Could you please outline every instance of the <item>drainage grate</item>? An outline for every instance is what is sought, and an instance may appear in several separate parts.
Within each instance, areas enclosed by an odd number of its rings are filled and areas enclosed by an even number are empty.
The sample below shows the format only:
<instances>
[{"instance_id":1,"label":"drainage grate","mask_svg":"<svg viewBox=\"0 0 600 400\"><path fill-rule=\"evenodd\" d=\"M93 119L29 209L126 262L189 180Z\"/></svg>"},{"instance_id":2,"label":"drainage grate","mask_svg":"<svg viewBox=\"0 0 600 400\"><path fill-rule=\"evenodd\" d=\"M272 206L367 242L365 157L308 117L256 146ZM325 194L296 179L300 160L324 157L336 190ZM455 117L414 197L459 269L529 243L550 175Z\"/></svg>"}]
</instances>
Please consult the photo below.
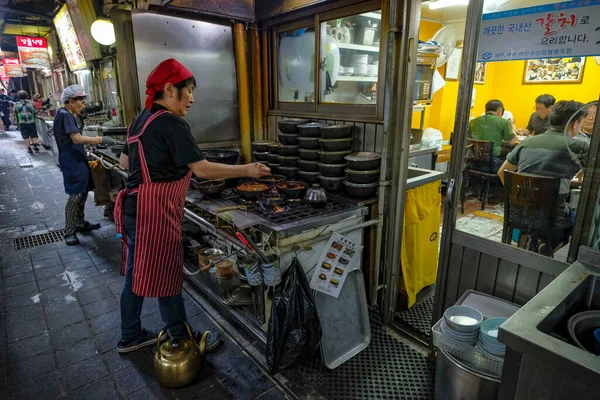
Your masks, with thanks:
<instances>
[{"instance_id":1,"label":"drainage grate","mask_svg":"<svg viewBox=\"0 0 600 400\"><path fill-rule=\"evenodd\" d=\"M32 168L35 166L32 164L22 164L21 163L20 168L24 169L28 168Z\"/></svg>"},{"instance_id":2,"label":"drainage grate","mask_svg":"<svg viewBox=\"0 0 600 400\"><path fill-rule=\"evenodd\" d=\"M434 300L434 296L432 294L411 307L410 309L398 312L395 314L397 318L407 325L421 334L428 338L430 337L430 330L432 325L431 321L433 312Z\"/></svg>"},{"instance_id":3,"label":"drainage grate","mask_svg":"<svg viewBox=\"0 0 600 400\"><path fill-rule=\"evenodd\" d=\"M361 399L385 400L408 399L432 399L433 395L434 364L432 360L388 334L377 312L371 311L370 316L372 337L370 345L363 351L333 371L326 369L322 364L320 359L305 363L295 370L303 382L294 382L302 385L312 387L329 400L346 400ZM281 371L289 380L296 381L292 375L294 369Z\"/></svg>"},{"instance_id":4,"label":"drainage grate","mask_svg":"<svg viewBox=\"0 0 600 400\"><path fill-rule=\"evenodd\" d=\"M13 239L13 244L16 250L34 247L47 244L58 242L64 240L64 229L54 231L50 231L46 233L28 236L20 237Z\"/></svg>"}]
</instances>

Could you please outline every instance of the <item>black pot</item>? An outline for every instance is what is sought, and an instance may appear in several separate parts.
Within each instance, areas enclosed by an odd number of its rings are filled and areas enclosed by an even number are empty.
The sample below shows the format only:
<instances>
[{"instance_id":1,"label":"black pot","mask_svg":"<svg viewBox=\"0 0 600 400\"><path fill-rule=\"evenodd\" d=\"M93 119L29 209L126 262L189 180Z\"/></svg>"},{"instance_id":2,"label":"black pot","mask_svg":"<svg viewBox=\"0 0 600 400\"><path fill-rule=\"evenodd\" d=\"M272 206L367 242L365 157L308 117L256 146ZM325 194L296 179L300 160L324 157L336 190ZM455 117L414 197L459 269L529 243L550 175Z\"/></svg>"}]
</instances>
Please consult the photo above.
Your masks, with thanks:
<instances>
[{"instance_id":1,"label":"black pot","mask_svg":"<svg viewBox=\"0 0 600 400\"><path fill-rule=\"evenodd\" d=\"M329 164L319 163L318 166L321 173L321 175L331 177L343 177L345 174L345 169L347 166L347 164Z\"/></svg>"},{"instance_id":2,"label":"black pot","mask_svg":"<svg viewBox=\"0 0 600 400\"><path fill-rule=\"evenodd\" d=\"M268 153L268 160L270 163L279 164L279 154Z\"/></svg>"},{"instance_id":3,"label":"black pot","mask_svg":"<svg viewBox=\"0 0 600 400\"><path fill-rule=\"evenodd\" d=\"M299 157L293 156L280 156L279 160L280 162L280 166L283 167L296 167L297 169L298 165Z\"/></svg>"},{"instance_id":4,"label":"black pot","mask_svg":"<svg viewBox=\"0 0 600 400\"><path fill-rule=\"evenodd\" d=\"M298 145L285 145L281 144L279 147L279 152L280 156L296 156L298 151L299 147Z\"/></svg>"},{"instance_id":5,"label":"black pot","mask_svg":"<svg viewBox=\"0 0 600 400\"><path fill-rule=\"evenodd\" d=\"M329 191L335 192L340 191L343 189L343 182L345 178L346 177L329 177L321 175L319 175L318 178L320 183L322 187Z\"/></svg>"},{"instance_id":6,"label":"black pot","mask_svg":"<svg viewBox=\"0 0 600 400\"><path fill-rule=\"evenodd\" d=\"M299 167L301 171L310 172L319 172L319 162L317 161L312 161L300 160L299 163Z\"/></svg>"},{"instance_id":7,"label":"black pot","mask_svg":"<svg viewBox=\"0 0 600 400\"><path fill-rule=\"evenodd\" d=\"M257 161L265 162L268 161L268 157L269 153L267 152L255 152L257 151L253 152L254 159Z\"/></svg>"},{"instance_id":8,"label":"black pot","mask_svg":"<svg viewBox=\"0 0 600 400\"><path fill-rule=\"evenodd\" d=\"M286 145L297 145L298 143L298 136L300 135L293 134L289 134L279 133L278 135L278 139L281 144Z\"/></svg>"},{"instance_id":9,"label":"black pot","mask_svg":"<svg viewBox=\"0 0 600 400\"><path fill-rule=\"evenodd\" d=\"M319 138L317 137L298 137L298 142L300 146L300 148L305 149L319 149L320 147Z\"/></svg>"},{"instance_id":10,"label":"black pot","mask_svg":"<svg viewBox=\"0 0 600 400\"><path fill-rule=\"evenodd\" d=\"M343 151L347 151L352 148L352 144L353 138L347 138L345 139L320 139L320 143L323 150L328 151L334 152Z\"/></svg>"},{"instance_id":11,"label":"black pot","mask_svg":"<svg viewBox=\"0 0 600 400\"><path fill-rule=\"evenodd\" d=\"M348 169L344 170L347 174L349 182L354 183L363 184L368 183L372 183L377 181L380 174L380 169L369 171L359 171Z\"/></svg>"},{"instance_id":12,"label":"black pot","mask_svg":"<svg viewBox=\"0 0 600 400\"><path fill-rule=\"evenodd\" d=\"M329 125L322 123L316 122L313 122L305 124L301 125L298 125L298 129L301 136L308 137L319 137L321 136L320 132L320 128Z\"/></svg>"},{"instance_id":13,"label":"black pot","mask_svg":"<svg viewBox=\"0 0 600 400\"><path fill-rule=\"evenodd\" d=\"M276 174L280 165L279 163L275 163L267 162L266 165L270 168L271 172L271 174Z\"/></svg>"},{"instance_id":14,"label":"black pot","mask_svg":"<svg viewBox=\"0 0 600 400\"><path fill-rule=\"evenodd\" d=\"M353 126L351 125L328 125L330 126L321 127L320 130L321 137L325 139L337 139L348 138L352 136L352 132Z\"/></svg>"},{"instance_id":15,"label":"black pot","mask_svg":"<svg viewBox=\"0 0 600 400\"><path fill-rule=\"evenodd\" d=\"M314 172L298 171L298 174L303 181L305 181L310 184L317 183L318 183L318 177L320 174L320 172Z\"/></svg>"},{"instance_id":16,"label":"black pot","mask_svg":"<svg viewBox=\"0 0 600 400\"><path fill-rule=\"evenodd\" d=\"M348 168L352 170L359 171L371 171L375 170L379 168L381 164L381 156L379 153L371 152L359 152L357 153L353 153L346 156L345 159L348 163Z\"/></svg>"},{"instance_id":17,"label":"black pot","mask_svg":"<svg viewBox=\"0 0 600 400\"><path fill-rule=\"evenodd\" d=\"M345 163L344 157L352 152L350 151L333 152L319 151L319 158L322 163L331 164L338 164Z\"/></svg>"},{"instance_id":18,"label":"black pot","mask_svg":"<svg viewBox=\"0 0 600 400\"><path fill-rule=\"evenodd\" d=\"M288 167L280 166L278 170L279 174L284 176L287 178L291 178L295 177L298 171L298 168L296 167Z\"/></svg>"},{"instance_id":19,"label":"black pot","mask_svg":"<svg viewBox=\"0 0 600 400\"><path fill-rule=\"evenodd\" d=\"M285 181L277 184L276 187L277 191L284 194L286 198L290 199L294 199L302 196L308 187L307 183L299 181ZM293 188L287 187L292 184L301 186L298 188Z\"/></svg>"},{"instance_id":20,"label":"black pot","mask_svg":"<svg viewBox=\"0 0 600 400\"><path fill-rule=\"evenodd\" d=\"M263 183L269 185L280 182L286 180L286 176L282 175L276 175L272 174L258 179L258 182Z\"/></svg>"},{"instance_id":21,"label":"black pot","mask_svg":"<svg viewBox=\"0 0 600 400\"><path fill-rule=\"evenodd\" d=\"M312 161L319 161L319 150L307 149L298 149L298 153L300 157L301 160Z\"/></svg>"},{"instance_id":22,"label":"black pot","mask_svg":"<svg viewBox=\"0 0 600 400\"><path fill-rule=\"evenodd\" d=\"M297 134L299 133L298 129L298 125L306 124L310 121L306 119L294 118L289 118L291 119L286 119L278 121L278 128L282 133Z\"/></svg>"},{"instance_id":23,"label":"black pot","mask_svg":"<svg viewBox=\"0 0 600 400\"><path fill-rule=\"evenodd\" d=\"M225 164L234 165L237 163L239 156L239 152L230 150L210 149L212 150L204 150L203 152L207 160L211 162L221 163Z\"/></svg>"},{"instance_id":24,"label":"black pot","mask_svg":"<svg viewBox=\"0 0 600 400\"><path fill-rule=\"evenodd\" d=\"M248 191L240 190L240 185L238 185L237 188L238 193L241 199L243 199L249 201L257 201L261 199L263 194L263 193L267 193L270 189L267 189L263 191Z\"/></svg>"},{"instance_id":25,"label":"black pot","mask_svg":"<svg viewBox=\"0 0 600 400\"><path fill-rule=\"evenodd\" d=\"M200 182L194 185L196 190L200 191L199 192L209 196L218 196L225 188L225 181L221 180L209 180L207 181Z\"/></svg>"},{"instance_id":26,"label":"black pot","mask_svg":"<svg viewBox=\"0 0 600 400\"><path fill-rule=\"evenodd\" d=\"M113 154L118 157L121 153L124 146L125 145L120 144L118 145L116 145L110 146L110 149Z\"/></svg>"},{"instance_id":27,"label":"black pot","mask_svg":"<svg viewBox=\"0 0 600 400\"><path fill-rule=\"evenodd\" d=\"M255 152L268 152L269 150L269 144L271 144L274 142L270 141L257 141L252 143L252 146Z\"/></svg>"},{"instance_id":28,"label":"black pot","mask_svg":"<svg viewBox=\"0 0 600 400\"><path fill-rule=\"evenodd\" d=\"M260 200L259 200L261 204L262 205L266 207L272 207L280 205L285 203L286 199L284 195L277 193L265 192L264 191Z\"/></svg>"},{"instance_id":29,"label":"black pot","mask_svg":"<svg viewBox=\"0 0 600 400\"><path fill-rule=\"evenodd\" d=\"M379 182L370 183L366 184L358 184L349 182L346 180L344 180L343 183L347 192L352 196L357 197L368 197L373 196L376 194L378 186L379 186Z\"/></svg>"},{"instance_id":30,"label":"black pot","mask_svg":"<svg viewBox=\"0 0 600 400\"><path fill-rule=\"evenodd\" d=\"M274 154L279 154L279 143L272 143L267 146L268 148L268 152Z\"/></svg>"}]
</instances>

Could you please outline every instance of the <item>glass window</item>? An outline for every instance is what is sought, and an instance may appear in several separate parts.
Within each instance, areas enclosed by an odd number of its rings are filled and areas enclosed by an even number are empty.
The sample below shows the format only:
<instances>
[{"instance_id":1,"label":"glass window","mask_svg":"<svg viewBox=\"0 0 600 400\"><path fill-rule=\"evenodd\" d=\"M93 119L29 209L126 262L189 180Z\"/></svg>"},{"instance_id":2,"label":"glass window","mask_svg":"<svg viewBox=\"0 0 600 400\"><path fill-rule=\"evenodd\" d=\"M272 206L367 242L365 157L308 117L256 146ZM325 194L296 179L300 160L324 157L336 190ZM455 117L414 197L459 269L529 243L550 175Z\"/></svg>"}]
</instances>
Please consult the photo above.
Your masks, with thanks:
<instances>
[{"instance_id":1,"label":"glass window","mask_svg":"<svg viewBox=\"0 0 600 400\"><path fill-rule=\"evenodd\" d=\"M279 84L279 102L295 102L306 103L314 102L314 87L315 77L314 73L315 57L315 37L314 28L310 27L279 33L278 36L278 62Z\"/></svg>"},{"instance_id":2,"label":"glass window","mask_svg":"<svg viewBox=\"0 0 600 400\"><path fill-rule=\"evenodd\" d=\"M321 56L320 67L320 101L328 103L362 104L375 105L377 97L377 86L379 70L379 58L381 23L381 10L322 22L321 28L320 52Z\"/></svg>"}]
</instances>

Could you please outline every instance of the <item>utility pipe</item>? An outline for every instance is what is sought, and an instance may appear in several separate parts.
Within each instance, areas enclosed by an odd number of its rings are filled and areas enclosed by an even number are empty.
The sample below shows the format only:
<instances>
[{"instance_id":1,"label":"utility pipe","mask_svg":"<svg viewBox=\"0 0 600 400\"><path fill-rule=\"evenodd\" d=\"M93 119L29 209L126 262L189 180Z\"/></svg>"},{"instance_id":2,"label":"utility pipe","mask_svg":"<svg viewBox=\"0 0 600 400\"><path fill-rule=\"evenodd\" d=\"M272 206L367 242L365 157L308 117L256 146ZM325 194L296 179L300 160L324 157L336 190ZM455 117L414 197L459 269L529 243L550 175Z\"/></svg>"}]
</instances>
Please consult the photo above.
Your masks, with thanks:
<instances>
[{"instance_id":1,"label":"utility pipe","mask_svg":"<svg viewBox=\"0 0 600 400\"><path fill-rule=\"evenodd\" d=\"M261 49L260 44L259 31L254 27L249 30L251 58L252 80L252 86L253 92L252 96L253 110L253 124L254 140L264 140L263 112L263 96L264 96L262 84L261 57Z\"/></svg>"},{"instance_id":2,"label":"utility pipe","mask_svg":"<svg viewBox=\"0 0 600 400\"><path fill-rule=\"evenodd\" d=\"M241 147L243 162L247 163L251 162L251 123L249 86L247 60L247 44L245 26L241 23L234 23L234 40L236 64L237 80L239 107L239 121L240 127Z\"/></svg>"}]
</instances>

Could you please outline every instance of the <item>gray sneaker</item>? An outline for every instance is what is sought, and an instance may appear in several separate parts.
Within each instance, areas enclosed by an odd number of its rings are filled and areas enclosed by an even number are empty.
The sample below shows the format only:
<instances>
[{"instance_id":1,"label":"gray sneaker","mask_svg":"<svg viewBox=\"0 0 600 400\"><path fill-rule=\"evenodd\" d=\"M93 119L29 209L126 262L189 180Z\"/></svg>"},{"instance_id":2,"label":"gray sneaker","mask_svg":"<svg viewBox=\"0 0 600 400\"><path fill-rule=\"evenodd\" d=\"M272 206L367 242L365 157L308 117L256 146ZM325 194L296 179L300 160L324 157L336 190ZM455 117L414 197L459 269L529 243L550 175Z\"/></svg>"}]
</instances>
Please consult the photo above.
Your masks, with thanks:
<instances>
[{"instance_id":1,"label":"gray sneaker","mask_svg":"<svg viewBox=\"0 0 600 400\"><path fill-rule=\"evenodd\" d=\"M149 346L156 344L157 338L159 332L149 331L143 328L140 334L137 339L125 342L122 340L118 342L117 347L117 352L122 353L126 353L130 352ZM163 340L167 339L167 335L163 335Z\"/></svg>"}]
</instances>

